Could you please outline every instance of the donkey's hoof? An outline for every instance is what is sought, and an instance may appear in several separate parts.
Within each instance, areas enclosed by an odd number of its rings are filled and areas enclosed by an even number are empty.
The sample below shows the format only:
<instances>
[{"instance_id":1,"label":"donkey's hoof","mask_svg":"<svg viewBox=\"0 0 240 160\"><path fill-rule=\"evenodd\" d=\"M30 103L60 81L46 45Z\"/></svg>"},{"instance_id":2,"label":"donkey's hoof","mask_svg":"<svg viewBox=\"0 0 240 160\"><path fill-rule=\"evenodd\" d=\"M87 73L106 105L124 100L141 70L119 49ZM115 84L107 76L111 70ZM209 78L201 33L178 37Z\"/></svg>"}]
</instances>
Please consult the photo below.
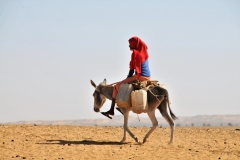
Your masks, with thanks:
<instances>
[{"instance_id":1,"label":"donkey's hoof","mask_svg":"<svg viewBox=\"0 0 240 160\"><path fill-rule=\"evenodd\" d=\"M120 143L124 143L126 139L122 139L120 142Z\"/></svg>"},{"instance_id":2,"label":"donkey's hoof","mask_svg":"<svg viewBox=\"0 0 240 160\"><path fill-rule=\"evenodd\" d=\"M134 137L134 140L139 143L138 137Z\"/></svg>"},{"instance_id":3,"label":"donkey's hoof","mask_svg":"<svg viewBox=\"0 0 240 160\"><path fill-rule=\"evenodd\" d=\"M148 140L144 138L143 140L143 144Z\"/></svg>"},{"instance_id":4,"label":"donkey's hoof","mask_svg":"<svg viewBox=\"0 0 240 160\"><path fill-rule=\"evenodd\" d=\"M171 141L167 144L170 145L174 144L173 143L173 141Z\"/></svg>"}]
</instances>

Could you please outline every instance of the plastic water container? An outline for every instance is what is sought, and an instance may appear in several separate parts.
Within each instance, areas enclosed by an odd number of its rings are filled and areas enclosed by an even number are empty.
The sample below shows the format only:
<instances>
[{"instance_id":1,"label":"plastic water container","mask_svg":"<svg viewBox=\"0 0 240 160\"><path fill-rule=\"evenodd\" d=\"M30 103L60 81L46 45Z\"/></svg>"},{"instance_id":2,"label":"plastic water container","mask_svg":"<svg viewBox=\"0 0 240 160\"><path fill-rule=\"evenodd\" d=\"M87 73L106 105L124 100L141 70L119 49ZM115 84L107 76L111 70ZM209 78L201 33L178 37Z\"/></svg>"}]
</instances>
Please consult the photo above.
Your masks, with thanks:
<instances>
[{"instance_id":1,"label":"plastic water container","mask_svg":"<svg viewBox=\"0 0 240 160\"><path fill-rule=\"evenodd\" d=\"M147 97L147 92L145 90L141 89L142 90L136 90L131 93L132 110L135 113L139 114L143 112L147 112L148 108Z\"/></svg>"},{"instance_id":2,"label":"plastic water container","mask_svg":"<svg viewBox=\"0 0 240 160\"><path fill-rule=\"evenodd\" d=\"M125 108L131 108L131 93L134 89L132 85L133 84L121 84L119 90L118 94L117 95L116 100L117 106Z\"/></svg>"}]
</instances>

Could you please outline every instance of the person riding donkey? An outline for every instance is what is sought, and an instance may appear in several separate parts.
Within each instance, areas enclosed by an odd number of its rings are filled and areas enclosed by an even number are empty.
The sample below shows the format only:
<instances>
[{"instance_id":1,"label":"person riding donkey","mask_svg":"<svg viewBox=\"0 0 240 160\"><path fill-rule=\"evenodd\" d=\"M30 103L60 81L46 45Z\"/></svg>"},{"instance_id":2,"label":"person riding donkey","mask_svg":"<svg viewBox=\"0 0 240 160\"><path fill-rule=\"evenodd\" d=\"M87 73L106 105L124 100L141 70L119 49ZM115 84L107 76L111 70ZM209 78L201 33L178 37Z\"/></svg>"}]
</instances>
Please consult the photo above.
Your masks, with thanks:
<instances>
[{"instance_id":1,"label":"person riding donkey","mask_svg":"<svg viewBox=\"0 0 240 160\"><path fill-rule=\"evenodd\" d=\"M128 40L129 42L129 47L132 52L130 64L130 69L127 78L121 81L116 83L113 90L112 101L110 110L106 112L101 112L101 113L109 118L111 118L110 115L113 116L114 116L114 107L116 102L116 98L121 84L133 82L133 81L137 80L141 82L141 81L150 80L150 75L149 62L148 60L149 56L147 50L148 48L146 44L138 37L134 36ZM121 112L121 111L118 107L117 110ZM134 73L135 70L135 75Z\"/></svg>"}]
</instances>

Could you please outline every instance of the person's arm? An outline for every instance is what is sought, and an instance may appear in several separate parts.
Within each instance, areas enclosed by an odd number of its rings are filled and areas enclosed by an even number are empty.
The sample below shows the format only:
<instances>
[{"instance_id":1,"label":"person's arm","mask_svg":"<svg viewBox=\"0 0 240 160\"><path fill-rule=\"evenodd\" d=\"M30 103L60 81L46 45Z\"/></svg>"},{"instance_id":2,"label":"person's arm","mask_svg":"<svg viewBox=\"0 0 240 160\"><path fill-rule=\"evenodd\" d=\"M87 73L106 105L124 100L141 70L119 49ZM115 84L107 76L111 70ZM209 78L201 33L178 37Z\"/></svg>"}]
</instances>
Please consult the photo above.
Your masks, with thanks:
<instances>
[{"instance_id":1,"label":"person's arm","mask_svg":"<svg viewBox=\"0 0 240 160\"><path fill-rule=\"evenodd\" d=\"M127 77L128 78L133 76L134 70L135 69L131 69L130 68L129 73Z\"/></svg>"}]
</instances>

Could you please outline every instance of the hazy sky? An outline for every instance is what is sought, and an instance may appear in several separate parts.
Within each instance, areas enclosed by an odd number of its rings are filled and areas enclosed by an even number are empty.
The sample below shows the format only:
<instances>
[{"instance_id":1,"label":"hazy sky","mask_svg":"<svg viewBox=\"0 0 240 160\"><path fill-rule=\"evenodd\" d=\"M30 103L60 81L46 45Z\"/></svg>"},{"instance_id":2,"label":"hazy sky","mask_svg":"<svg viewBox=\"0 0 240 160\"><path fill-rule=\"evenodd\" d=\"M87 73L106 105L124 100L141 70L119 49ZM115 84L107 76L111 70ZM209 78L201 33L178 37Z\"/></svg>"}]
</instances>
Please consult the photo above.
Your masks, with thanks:
<instances>
[{"instance_id":1,"label":"hazy sky","mask_svg":"<svg viewBox=\"0 0 240 160\"><path fill-rule=\"evenodd\" d=\"M139 36L148 46L150 56L149 60L152 79L157 80L167 86L172 102L172 110L178 116L186 116L222 114L240 114L240 1L236 0L182 1L174 0L170 1L126 0L91 0L87 1L59 0L0 0L0 123L11 122L23 120L62 120L100 118L107 118L93 111L93 99L92 94L94 90L90 83L90 78L98 85L105 77L109 84L125 79L129 70L129 64L131 53L128 47L128 39L133 36ZM107 111L110 107L110 100L103 106L102 111ZM160 116L158 110L156 116ZM121 114L116 111L117 116ZM145 113L140 116L147 116Z\"/></svg>"}]
</instances>

